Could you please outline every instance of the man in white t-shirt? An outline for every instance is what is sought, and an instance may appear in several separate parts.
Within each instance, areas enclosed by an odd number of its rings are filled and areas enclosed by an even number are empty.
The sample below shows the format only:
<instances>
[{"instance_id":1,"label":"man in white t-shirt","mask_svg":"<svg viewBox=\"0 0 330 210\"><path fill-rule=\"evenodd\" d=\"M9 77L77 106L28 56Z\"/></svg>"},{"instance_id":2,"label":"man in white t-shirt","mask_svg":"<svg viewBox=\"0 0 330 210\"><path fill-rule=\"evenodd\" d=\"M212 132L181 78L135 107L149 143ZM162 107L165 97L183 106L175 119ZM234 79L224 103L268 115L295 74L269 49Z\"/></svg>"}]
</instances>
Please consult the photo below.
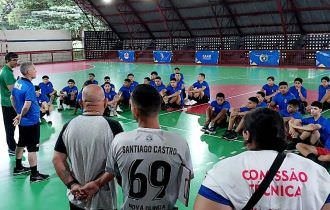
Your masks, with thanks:
<instances>
[{"instance_id":1,"label":"man in white t-shirt","mask_svg":"<svg viewBox=\"0 0 330 210\"><path fill-rule=\"evenodd\" d=\"M194 210L204 210L208 209L217 210L221 210L242 209L247 203L264 178L278 153L284 150L286 145L285 138L285 132L283 121L278 113L272 110L265 108L259 108L245 116L245 128L243 135L247 149L249 150L233 157L228 158L216 164L207 174L205 179L202 184L195 202ZM286 210L290 209L299 210L309 210L330 209L330 176L326 169L307 159L292 153L288 153L282 164L263 196L253 208L260 210L277 209Z\"/></svg>"},{"instance_id":2,"label":"man in white t-shirt","mask_svg":"<svg viewBox=\"0 0 330 210\"><path fill-rule=\"evenodd\" d=\"M91 196L101 186L115 176L121 176L124 201L122 209L159 209L166 210L173 209L178 198L181 178L181 172L184 167L190 169L193 178L191 158L189 148L187 142L180 135L161 130L159 125L158 114L160 110L161 103L161 99L157 90L149 85L142 84L135 87L131 97L131 110L133 115L138 122L139 128L132 131L119 134L115 137L111 145L107 160L105 172L100 178L84 186L80 191L83 197L86 195Z\"/></svg>"}]
</instances>

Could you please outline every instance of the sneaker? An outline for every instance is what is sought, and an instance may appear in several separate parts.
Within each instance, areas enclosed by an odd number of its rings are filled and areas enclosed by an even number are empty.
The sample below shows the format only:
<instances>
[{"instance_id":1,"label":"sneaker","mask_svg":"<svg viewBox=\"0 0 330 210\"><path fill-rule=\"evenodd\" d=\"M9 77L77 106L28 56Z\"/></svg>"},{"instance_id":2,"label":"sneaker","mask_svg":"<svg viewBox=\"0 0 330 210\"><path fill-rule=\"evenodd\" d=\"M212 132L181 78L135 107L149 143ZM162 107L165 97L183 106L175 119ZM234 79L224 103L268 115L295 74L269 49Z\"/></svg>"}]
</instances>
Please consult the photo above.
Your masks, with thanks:
<instances>
[{"instance_id":1,"label":"sneaker","mask_svg":"<svg viewBox=\"0 0 330 210\"><path fill-rule=\"evenodd\" d=\"M231 130L226 130L222 136L223 138L231 133Z\"/></svg>"},{"instance_id":2,"label":"sneaker","mask_svg":"<svg viewBox=\"0 0 330 210\"><path fill-rule=\"evenodd\" d=\"M121 106L117 106L117 107L116 111L119 112L123 112L123 110L119 107Z\"/></svg>"},{"instance_id":3,"label":"sneaker","mask_svg":"<svg viewBox=\"0 0 330 210\"><path fill-rule=\"evenodd\" d=\"M48 121L47 124L51 126L52 125L52 121Z\"/></svg>"},{"instance_id":4,"label":"sneaker","mask_svg":"<svg viewBox=\"0 0 330 210\"><path fill-rule=\"evenodd\" d=\"M15 156L16 155L15 150L8 149L8 152L9 156Z\"/></svg>"},{"instance_id":5,"label":"sneaker","mask_svg":"<svg viewBox=\"0 0 330 210\"><path fill-rule=\"evenodd\" d=\"M234 131L232 131L232 132L225 136L224 135L224 139L229 140L237 140L238 138L238 134Z\"/></svg>"},{"instance_id":6,"label":"sneaker","mask_svg":"<svg viewBox=\"0 0 330 210\"><path fill-rule=\"evenodd\" d=\"M63 111L63 105L61 105L58 107L58 111Z\"/></svg>"},{"instance_id":7,"label":"sneaker","mask_svg":"<svg viewBox=\"0 0 330 210\"><path fill-rule=\"evenodd\" d=\"M191 100L190 103L191 106L195 105L196 103L197 105L197 101L193 100Z\"/></svg>"},{"instance_id":8,"label":"sneaker","mask_svg":"<svg viewBox=\"0 0 330 210\"><path fill-rule=\"evenodd\" d=\"M185 105L189 106L191 102L190 101L189 99L186 99L184 102Z\"/></svg>"},{"instance_id":9,"label":"sneaker","mask_svg":"<svg viewBox=\"0 0 330 210\"><path fill-rule=\"evenodd\" d=\"M13 174L14 176L24 174L30 173L30 169L31 168L22 166L22 168L17 168L15 167L13 171Z\"/></svg>"},{"instance_id":10,"label":"sneaker","mask_svg":"<svg viewBox=\"0 0 330 210\"><path fill-rule=\"evenodd\" d=\"M43 174L42 174L38 172L38 174L34 176L30 175L30 182L32 183L41 182L46 180L49 179L49 175Z\"/></svg>"},{"instance_id":11,"label":"sneaker","mask_svg":"<svg viewBox=\"0 0 330 210\"><path fill-rule=\"evenodd\" d=\"M206 132L208 129L208 124L206 125L204 125L201 129L202 132Z\"/></svg>"},{"instance_id":12,"label":"sneaker","mask_svg":"<svg viewBox=\"0 0 330 210\"><path fill-rule=\"evenodd\" d=\"M216 131L215 127L210 127L212 128L208 128L207 132L210 134L215 134L216 132Z\"/></svg>"}]
</instances>

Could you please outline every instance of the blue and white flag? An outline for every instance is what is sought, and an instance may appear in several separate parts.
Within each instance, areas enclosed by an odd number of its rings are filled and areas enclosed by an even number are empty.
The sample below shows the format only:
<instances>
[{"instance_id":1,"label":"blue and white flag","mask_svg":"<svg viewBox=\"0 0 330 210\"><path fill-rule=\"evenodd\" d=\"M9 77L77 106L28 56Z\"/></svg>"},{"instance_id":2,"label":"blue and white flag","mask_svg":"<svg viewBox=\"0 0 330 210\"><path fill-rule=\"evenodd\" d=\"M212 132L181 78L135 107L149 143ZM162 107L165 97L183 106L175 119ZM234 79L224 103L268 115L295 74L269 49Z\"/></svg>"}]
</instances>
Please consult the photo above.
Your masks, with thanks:
<instances>
[{"instance_id":1,"label":"blue and white flag","mask_svg":"<svg viewBox=\"0 0 330 210\"><path fill-rule=\"evenodd\" d=\"M195 63L202 64L218 64L219 60L219 55L220 57L219 51L196 51L195 56Z\"/></svg>"},{"instance_id":2,"label":"blue and white flag","mask_svg":"<svg viewBox=\"0 0 330 210\"><path fill-rule=\"evenodd\" d=\"M121 61L126 62L135 62L135 51L131 50L119 50L118 52L118 56Z\"/></svg>"},{"instance_id":3,"label":"blue and white flag","mask_svg":"<svg viewBox=\"0 0 330 210\"><path fill-rule=\"evenodd\" d=\"M250 65L259 66L277 66L279 65L280 55L280 51L278 50L271 51L267 50L255 50L249 52L250 64Z\"/></svg>"},{"instance_id":4,"label":"blue and white flag","mask_svg":"<svg viewBox=\"0 0 330 210\"><path fill-rule=\"evenodd\" d=\"M172 58L173 54L172 51L153 51L154 62L157 63L171 63Z\"/></svg>"},{"instance_id":5,"label":"blue and white flag","mask_svg":"<svg viewBox=\"0 0 330 210\"><path fill-rule=\"evenodd\" d=\"M319 67L330 67L330 51L317 51L316 54L316 66Z\"/></svg>"}]
</instances>

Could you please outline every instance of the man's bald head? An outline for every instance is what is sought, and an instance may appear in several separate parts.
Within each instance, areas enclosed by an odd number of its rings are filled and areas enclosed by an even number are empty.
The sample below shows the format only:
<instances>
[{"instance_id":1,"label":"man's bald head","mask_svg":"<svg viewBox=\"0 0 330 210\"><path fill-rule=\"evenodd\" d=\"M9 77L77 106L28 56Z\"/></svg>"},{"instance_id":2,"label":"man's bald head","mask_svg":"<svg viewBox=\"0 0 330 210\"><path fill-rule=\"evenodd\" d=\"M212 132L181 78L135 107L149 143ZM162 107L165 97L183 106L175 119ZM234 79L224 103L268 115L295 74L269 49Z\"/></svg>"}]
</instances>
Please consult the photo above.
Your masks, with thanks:
<instances>
[{"instance_id":1,"label":"man's bald head","mask_svg":"<svg viewBox=\"0 0 330 210\"><path fill-rule=\"evenodd\" d=\"M93 84L87 86L83 89L82 96L82 100L85 102L92 102L90 103L97 102L105 100L103 99L105 98L103 89L97 85Z\"/></svg>"}]
</instances>

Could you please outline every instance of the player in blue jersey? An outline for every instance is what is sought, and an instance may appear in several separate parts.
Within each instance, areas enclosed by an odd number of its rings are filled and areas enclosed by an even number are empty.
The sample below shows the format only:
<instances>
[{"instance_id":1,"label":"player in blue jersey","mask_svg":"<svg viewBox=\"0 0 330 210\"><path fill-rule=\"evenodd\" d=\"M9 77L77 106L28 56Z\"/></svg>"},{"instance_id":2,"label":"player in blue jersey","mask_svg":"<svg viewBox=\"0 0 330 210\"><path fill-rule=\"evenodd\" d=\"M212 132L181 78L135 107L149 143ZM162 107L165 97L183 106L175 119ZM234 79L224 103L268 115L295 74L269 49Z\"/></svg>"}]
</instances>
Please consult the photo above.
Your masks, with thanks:
<instances>
[{"instance_id":1,"label":"player in blue jersey","mask_svg":"<svg viewBox=\"0 0 330 210\"><path fill-rule=\"evenodd\" d=\"M178 86L175 78L173 78L172 80L171 78L170 84L166 89L166 94L163 98L163 100L165 104L165 108L169 110L170 112L172 109L181 108L182 106L182 101L183 103L182 96L181 87Z\"/></svg>"},{"instance_id":2,"label":"player in blue jersey","mask_svg":"<svg viewBox=\"0 0 330 210\"><path fill-rule=\"evenodd\" d=\"M289 88L289 92L296 96L295 97L300 103L299 111L304 114L307 106L307 90L302 86L303 82L303 79L301 78L295 78L294 82L294 86L292 86Z\"/></svg>"},{"instance_id":3,"label":"player in blue jersey","mask_svg":"<svg viewBox=\"0 0 330 210\"><path fill-rule=\"evenodd\" d=\"M31 172L30 178L30 182L38 182L43 181L49 178L49 175L42 174L38 172L37 165L37 154L35 154L39 151L40 135L40 125L39 121L40 115L40 108L36 97L35 90L34 86L31 81L36 78L36 70L34 66L31 62L26 62L21 64L20 69L23 76L18 80L16 82L13 89L11 99L12 104L17 114L13 121L14 126L18 125L19 129L19 139L16 150L16 165L13 174L17 175ZM28 153L28 159L30 168L22 166L22 162L23 152L26 146Z\"/></svg>"},{"instance_id":4,"label":"player in blue jersey","mask_svg":"<svg viewBox=\"0 0 330 210\"><path fill-rule=\"evenodd\" d=\"M45 95L41 93L41 90L39 86L34 86L35 88L35 92L37 99L38 104L40 108L40 117L42 121L44 115L45 115L49 116L51 111L52 111L52 106L53 105L49 104L49 98ZM48 122L51 123L51 121Z\"/></svg>"},{"instance_id":5,"label":"player in blue jersey","mask_svg":"<svg viewBox=\"0 0 330 210\"><path fill-rule=\"evenodd\" d=\"M322 108L322 103L317 101L313 101L311 105L311 117L306 118L302 119L290 120L289 123L290 129L289 131L295 142L305 142L309 143L313 145L320 143L324 145L326 144L330 144L328 140L330 137L330 125L329 121L325 117L321 116Z\"/></svg>"},{"instance_id":6,"label":"player in blue jersey","mask_svg":"<svg viewBox=\"0 0 330 210\"><path fill-rule=\"evenodd\" d=\"M106 101L106 103L107 107L106 107L104 112L104 116L111 116L109 117L117 116L117 109L118 97L116 92L112 90L112 88L110 82L105 82L104 85L104 94Z\"/></svg>"},{"instance_id":7,"label":"player in blue jersey","mask_svg":"<svg viewBox=\"0 0 330 210\"><path fill-rule=\"evenodd\" d=\"M222 93L217 93L216 98L216 100L212 101L210 105L208 107L206 111L206 120L204 125L201 130L202 131L207 133L214 134L216 133L216 128L221 126L226 125L227 118L230 108L230 104L229 102L225 100L225 95Z\"/></svg>"},{"instance_id":8,"label":"player in blue jersey","mask_svg":"<svg viewBox=\"0 0 330 210\"><path fill-rule=\"evenodd\" d=\"M268 105L265 101L265 93L261 91L259 91L256 93L256 97L258 98L259 103L257 104L257 108L264 108L268 106Z\"/></svg>"},{"instance_id":9,"label":"player in blue jersey","mask_svg":"<svg viewBox=\"0 0 330 210\"><path fill-rule=\"evenodd\" d=\"M275 96L278 91L279 87L274 83L275 79L273 76L269 76L267 79L267 84L263 85L262 89L260 90L264 92L265 92L266 95L265 98L267 102L270 102L273 96Z\"/></svg>"},{"instance_id":10,"label":"player in blue jersey","mask_svg":"<svg viewBox=\"0 0 330 210\"><path fill-rule=\"evenodd\" d=\"M175 72L170 75L170 80L174 78L175 78L175 74L178 73L181 75L181 81L184 81L184 77L182 73L180 73L180 68L179 67L175 67L174 71Z\"/></svg>"},{"instance_id":11,"label":"player in blue jersey","mask_svg":"<svg viewBox=\"0 0 330 210\"><path fill-rule=\"evenodd\" d=\"M150 80L151 78L150 85L154 87L155 85L155 80L157 76L158 78L158 73L156 71L152 71L150 74Z\"/></svg>"},{"instance_id":12,"label":"player in blue jersey","mask_svg":"<svg viewBox=\"0 0 330 210\"><path fill-rule=\"evenodd\" d=\"M223 138L227 140L233 140L238 139L238 133L242 131L244 127L243 128L244 122L244 116L250 111L256 108L259 101L257 97L250 97L248 100L247 104L243 107L237 108L232 108L231 110L228 127L224 134L223 133ZM234 126L236 126L235 130L233 130L234 128Z\"/></svg>"},{"instance_id":13,"label":"player in blue jersey","mask_svg":"<svg viewBox=\"0 0 330 210\"><path fill-rule=\"evenodd\" d=\"M145 77L143 83L144 84L150 85L151 79L149 77Z\"/></svg>"},{"instance_id":14,"label":"player in blue jersey","mask_svg":"<svg viewBox=\"0 0 330 210\"><path fill-rule=\"evenodd\" d=\"M111 90L114 91L115 91L115 87L114 84L111 83L111 80L109 76L105 76L104 79L104 84L101 85L101 86L104 90L104 86L106 82L109 82L111 87Z\"/></svg>"},{"instance_id":15,"label":"player in blue jersey","mask_svg":"<svg viewBox=\"0 0 330 210\"><path fill-rule=\"evenodd\" d=\"M127 75L127 79L128 79L131 81L130 85L131 91L132 93L135 88L139 83L135 81L135 77L134 74L130 73Z\"/></svg>"},{"instance_id":16,"label":"player in blue jersey","mask_svg":"<svg viewBox=\"0 0 330 210\"><path fill-rule=\"evenodd\" d=\"M293 99L295 99L295 96L291 93L288 90L288 83L284 81L283 81L279 83L279 91L272 99L271 104L270 102L270 107L275 108L273 109L284 110L288 107L287 106L288 102Z\"/></svg>"},{"instance_id":17,"label":"player in blue jersey","mask_svg":"<svg viewBox=\"0 0 330 210\"><path fill-rule=\"evenodd\" d=\"M330 87L329 80L330 80L328 76L326 76L321 78L321 85L319 86L318 93L318 102L319 100L322 104L323 102L323 110L325 110L330 109Z\"/></svg>"},{"instance_id":18,"label":"player in blue jersey","mask_svg":"<svg viewBox=\"0 0 330 210\"><path fill-rule=\"evenodd\" d=\"M43 82L39 83L39 86L41 90L41 93L45 95L50 99L49 103L52 104L55 99L55 98L57 95L57 91L53 88L53 84L49 81L49 76L45 75L42 78Z\"/></svg>"},{"instance_id":19,"label":"player in blue jersey","mask_svg":"<svg viewBox=\"0 0 330 210\"><path fill-rule=\"evenodd\" d=\"M129 100L131 95L132 89L131 83L132 83L130 79L129 80L128 78L124 80L123 86L119 89L118 94L118 105L120 105L127 107L129 106ZM117 111L121 112L122 111L121 108L118 107Z\"/></svg>"},{"instance_id":20,"label":"player in blue jersey","mask_svg":"<svg viewBox=\"0 0 330 210\"><path fill-rule=\"evenodd\" d=\"M75 86L75 82L73 79L69 79L67 82L68 86L64 87L60 92L60 104L58 110L58 111L62 111L63 109L63 103L70 106L71 108L75 107L77 99L78 92L78 88Z\"/></svg>"},{"instance_id":21,"label":"player in blue jersey","mask_svg":"<svg viewBox=\"0 0 330 210\"><path fill-rule=\"evenodd\" d=\"M208 84L205 80L205 74L203 73L199 73L201 74L198 74L197 80L193 85L188 88L188 96L189 100L192 100L197 102L197 104L208 103L210 99L210 89Z\"/></svg>"}]
</instances>

